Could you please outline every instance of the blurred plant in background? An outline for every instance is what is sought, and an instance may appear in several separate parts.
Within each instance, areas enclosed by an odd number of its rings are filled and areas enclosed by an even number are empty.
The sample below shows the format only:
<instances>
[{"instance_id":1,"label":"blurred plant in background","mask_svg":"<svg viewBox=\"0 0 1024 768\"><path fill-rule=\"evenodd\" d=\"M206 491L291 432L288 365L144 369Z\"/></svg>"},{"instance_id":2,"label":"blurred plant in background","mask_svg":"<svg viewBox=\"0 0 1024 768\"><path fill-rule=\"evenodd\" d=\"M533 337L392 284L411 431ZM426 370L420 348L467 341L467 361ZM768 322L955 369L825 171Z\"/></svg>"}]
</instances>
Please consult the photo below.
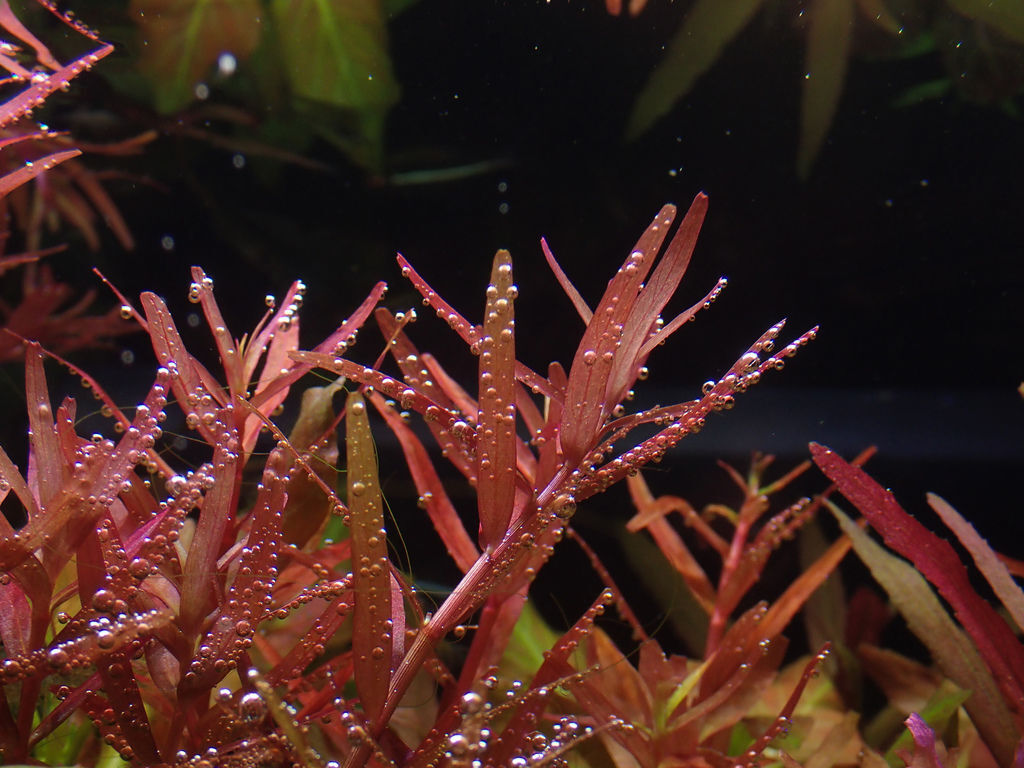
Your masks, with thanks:
<instances>
[{"instance_id":1,"label":"blurred plant in background","mask_svg":"<svg viewBox=\"0 0 1024 768\"><path fill-rule=\"evenodd\" d=\"M0 321L10 333L0 337L0 360L20 359L24 337L40 341L61 354L82 347L98 345L127 330L114 309L104 315L86 314L95 294L90 291L68 306L75 293L71 287L54 279L51 270L34 262L60 249L41 249L42 226L56 227L61 218L75 226L93 251L100 244L94 223L98 211L126 249L132 246L132 236L116 207L93 173L75 158L82 152L68 136L31 121L32 115L53 92L68 89L71 80L114 50L112 46L99 40L96 33L67 13L58 12L55 4L42 0L38 4L87 41L92 49L63 66L43 43L16 17L7 0L0 2L0 28L7 37L0 44L0 63L11 75L3 82L4 100L0 105L0 186L0 276L15 267L23 267L20 296L12 305L0 300ZM25 244L25 252L4 256L12 214ZM105 148L109 152L135 151L139 140Z\"/></svg>"},{"instance_id":2,"label":"blurred plant in background","mask_svg":"<svg viewBox=\"0 0 1024 768\"><path fill-rule=\"evenodd\" d=\"M898 97L897 104L914 103L925 98L937 98L955 89L974 101L1004 105L1017 111L1013 100L1024 88L1024 5L1008 0L811 0L805 3L781 3L782 9L772 9L773 27L789 17L806 35L796 168L799 175L806 178L828 134L841 97L849 61L859 41L869 55L905 59L938 51L947 71L946 77L917 87ZM626 130L627 139L635 139L648 130L681 100L759 13L768 14L767 0L697 0L689 5L680 28L672 38L663 57L635 101ZM609 1L609 12L621 11L619 2ZM639 13L645 3L632 3L629 11Z\"/></svg>"},{"instance_id":3,"label":"blurred plant in background","mask_svg":"<svg viewBox=\"0 0 1024 768\"><path fill-rule=\"evenodd\" d=\"M131 46L138 54L138 72L122 71L115 81L149 99L159 113L170 116L209 98L216 90L228 103L245 104L263 118L271 112L270 120L263 125L261 140L271 145L288 136L287 150L301 154L302 144L315 134L335 144L358 164L377 171L382 165L384 121L390 108L398 101L400 90L392 70L387 44L387 23L413 0L247 0L210 3L197 0L132 0L129 18L136 31ZM140 73L145 83L133 82Z\"/></svg>"}]
</instances>

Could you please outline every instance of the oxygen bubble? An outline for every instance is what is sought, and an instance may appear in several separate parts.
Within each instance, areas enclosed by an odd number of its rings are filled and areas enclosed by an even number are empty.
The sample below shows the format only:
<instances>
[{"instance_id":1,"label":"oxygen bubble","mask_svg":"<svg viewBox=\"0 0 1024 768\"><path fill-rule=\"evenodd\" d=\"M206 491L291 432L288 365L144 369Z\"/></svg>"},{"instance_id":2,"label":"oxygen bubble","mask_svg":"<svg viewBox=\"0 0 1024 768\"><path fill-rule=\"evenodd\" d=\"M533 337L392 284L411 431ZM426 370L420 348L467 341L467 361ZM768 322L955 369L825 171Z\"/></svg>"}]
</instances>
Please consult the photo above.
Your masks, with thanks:
<instances>
[{"instance_id":1,"label":"oxygen bubble","mask_svg":"<svg viewBox=\"0 0 1024 768\"><path fill-rule=\"evenodd\" d=\"M240 718L244 723L255 724L262 720L266 713L266 705L260 695L254 692L250 692L245 694L240 698L238 708Z\"/></svg>"},{"instance_id":2,"label":"oxygen bubble","mask_svg":"<svg viewBox=\"0 0 1024 768\"><path fill-rule=\"evenodd\" d=\"M463 756L469 751L471 746L469 741L464 734L456 732L450 735L448 739L448 749L453 756Z\"/></svg>"},{"instance_id":3,"label":"oxygen bubble","mask_svg":"<svg viewBox=\"0 0 1024 768\"><path fill-rule=\"evenodd\" d=\"M553 511L555 515L561 519L566 520L570 518L575 514L576 506L574 498L568 494L561 494L553 501Z\"/></svg>"},{"instance_id":4,"label":"oxygen bubble","mask_svg":"<svg viewBox=\"0 0 1024 768\"><path fill-rule=\"evenodd\" d=\"M220 76L227 77L235 73L237 66L237 61L234 55L229 52L222 52L218 58L217 62L218 72Z\"/></svg>"},{"instance_id":5,"label":"oxygen bubble","mask_svg":"<svg viewBox=\"0 0 1024 768\"><path fill-rule=\"evenodd\" d=\"M129 563L128 568L129 573L133 578L141 580L147 577L151 571L152 565L148 559L141 557L136 557Z\"/></svg>"},{"instance_id":6,"label":"oxygen bubble","mask_svg":"<svg viewBox=\"0 0 1024 768\"><path fill-rule=\"evenodd\" d=\"M97 644L101 649L108 650L113 647L115 641L115 637L113 633L107 630L102 630L96 634L96 638Z\"/></svg>"},{"instance_id":7,"label":"oxygen bubble","mask_svg":"<svg viewBox=\"0 0 1024 768\"><path fill-rule=\"evenodd\" d=\"M474 692L469 692L462 696L460 703L460 712L464 715L472 715L478 713L483 709L485 702L483 697Z\"/></svg>"},{"instance_id":8,"label":"oxygen bubble","mask_svg":"<svg viewBox=\"0 0 1024 768\"><path fill-rule=\"evenodd\" d=\"M94 609L100 612L109 612L113 607L116 597L114 593L109 590L104 589L100 589L92 596L91 604Z\"/></svg>"}]
</instances>

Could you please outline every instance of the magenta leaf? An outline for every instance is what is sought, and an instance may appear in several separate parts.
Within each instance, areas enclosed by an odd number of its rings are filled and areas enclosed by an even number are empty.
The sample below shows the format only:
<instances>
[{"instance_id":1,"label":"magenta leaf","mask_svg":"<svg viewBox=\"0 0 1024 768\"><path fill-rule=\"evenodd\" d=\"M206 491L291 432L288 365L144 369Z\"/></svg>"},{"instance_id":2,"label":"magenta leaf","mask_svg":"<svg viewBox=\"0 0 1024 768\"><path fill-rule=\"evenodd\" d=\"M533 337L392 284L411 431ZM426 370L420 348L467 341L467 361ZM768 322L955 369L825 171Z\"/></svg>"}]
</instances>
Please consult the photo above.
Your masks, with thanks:
<instances>
[{"instance_id":1,"label":"magenta leaf","mask_svg":"<svg viewBox=\"0 0 1024 768\"><path fill-rule=\"evenodd\" d=\"M917 713L913 713L904 721L913 738L914 746L913 754L904 754L900 756L907 762L908 768L944 768L943 764L937 754L935 733Z\"/></svg>"}]
</instances>

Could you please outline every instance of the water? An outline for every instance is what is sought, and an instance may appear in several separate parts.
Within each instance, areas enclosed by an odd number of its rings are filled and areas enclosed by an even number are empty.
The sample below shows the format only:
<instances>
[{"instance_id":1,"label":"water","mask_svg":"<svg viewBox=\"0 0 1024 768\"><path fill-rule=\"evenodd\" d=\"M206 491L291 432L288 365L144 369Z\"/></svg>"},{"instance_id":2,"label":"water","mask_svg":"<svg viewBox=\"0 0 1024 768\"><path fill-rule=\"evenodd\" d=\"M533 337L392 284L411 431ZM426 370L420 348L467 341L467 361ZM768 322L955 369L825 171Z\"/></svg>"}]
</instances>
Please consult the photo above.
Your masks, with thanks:
<instances>
[{"instance_id":1,"label":"water","mask_svg":"<svg viewBox=\"0 0 1024 768\"><path fill-rule=\"evenodd\" d=\"M687 3L652 2L636 19L611 17L597 0L520 3L419 0L388 23L390 62L402 93L387 116L379 165L368 170L311 124L345 135L346 115L311 109L309 125L294 119L294 103L260 94L288 88L283 60L268 59L273 71L261 71L239 50L220 52L196 99L177 114L157 115L138 76L139 33L121 9L99 4L89 23L118 50L54 100L46 122L97 142L118 140L154 128L161 134L135 158L86 154L87 168L127 174L104 183L138 243L129 253L105 230L100 251L90 252L71 227L44 236L44 244L68 242L68 251L50 259L59 273L83 289L96 283L86 270L95 263L130 297L152 288L186 318L190 264L201 264L214 280L231 330L238 336L264 312L263 298L301 277L309 287L302 316L304 338L311 346L346 316L380 278L391 284L386 303L396 311L420 305L392 258L399 249L440 294L473 321L481 320L489 260L499 246L512 250L520 292L516 314L519 356L539 371L552 359L570 362L582 324L543 263L537 240L542 234L591 306L634 241L664 201L686 205L699 189L711 195L710 212L676 310L704 295L723 274L731 284L714 306L650 357L652 397L661 403L695 396L702 380L719 377L760 333L783 316L794 334L820 323L820 338L734 411L712 421L692 449L698 461L765 448L796 458L811 439L852 450L877 441L881 455L921 481L921 489L946 493L966 512L979 514L1011 496L1012 468L1020 463L1020 403L1012 392L1024 377L1018 339L1024 291L1020 173L1024 166L1020 123L1009 108L977 103L954 91L920 104L896 105L909 89L947 75L939 50L904 59L890 58L899 45L859 17L839 108L805 181L796 172L806 19L786 3L768 4L665 117L632 143L622 140L631 107L682 20ZM1002 40L999 71L980 75L974 59L963 59L965 91L974 99L1009 80L1007 107L1020 104L1019 47ZM427 316L414 329L422 347L442 350L454 374L467 382L477 363L445 327ZM116 342L130 369L148 365L144 339L140 335ZM370 330L350 353L364 364L377 356L381 344ZM953 36L963 25L943 9L932 32ZM234 127L220 111L228 105L257 127ZM134 378L116 359L105 379ZM923 29L908 16L906 36ZM955 54L979 41L964 36ZM260 156L293 152L284 162Z\"/></svg>"}]
</instances>

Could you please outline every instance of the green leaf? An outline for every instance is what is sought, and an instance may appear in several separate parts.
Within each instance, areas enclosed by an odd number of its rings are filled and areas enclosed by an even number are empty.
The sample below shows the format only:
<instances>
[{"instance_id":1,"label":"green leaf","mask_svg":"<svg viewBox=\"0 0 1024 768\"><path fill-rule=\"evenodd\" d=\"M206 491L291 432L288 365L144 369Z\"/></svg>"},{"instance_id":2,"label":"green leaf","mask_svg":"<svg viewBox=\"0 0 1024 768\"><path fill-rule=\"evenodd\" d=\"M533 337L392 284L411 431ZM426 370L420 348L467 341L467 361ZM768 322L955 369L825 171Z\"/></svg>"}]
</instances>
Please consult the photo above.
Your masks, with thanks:
<instances>
[{"instance_id":1,"label":"green leaf","mask_svg":"<svg viewBox=\"0 0 1024 768\"><path fill-rule=\"evenodd\" d=\"M646 537L630 534L623 531L618 539L635 578L647 588L669 624L681 637L688 652L696 656L702 655L706 644L708 625L708 616L680 574L670 565L656 545Z\"/></svg>"},{"instance_id":2,"label":"green leaf","mask_svg":"<svg viewBox=\"0 0 1024 768\"><path fill-rule=\"evenodd\" d=\"M525 680L532 678L543 662L545 653L555 645L561 635L548 626L532 602L528 600L523 607L506 648L500 667L503 675Z\"/></svg>"},{"instance_id":3,"label":"green leaf","mask_svg":"<svg viewBox=\"0 0 1024 768\"><path fill-rule=\"evenodd\" d=\"M383 136L384 118L389 108L398 101L399 91L388 54L386 16L381 0L274 0L271 6L282 57L282 65L294 94L300 98L349 110L358 116L360 137L376 151ZM377 157L377 152L372 150L368 160L372 163Z\"/></svg>"},{"instance_id":4,"label":"green leaf","mask_svg":"<svg viewBox=\"0 0 1024 768\"><path fill-rule=\"evenodd\" d=\"M797 164L798 173L801 178L806 178L826 136L837 108L845 76L852 35L854 16L853 0L820 0L810 8L810 22L801 107L800 134Z\"/></svg>"},{"instance_id":5,"label":"green leaf","mask_svg":"<svg viewBox=\"0 0 1024 768\"><path fill-rule=\"evenodd\" d=\"M230 53L236 61L244 61L257 46L262 35L262 8L259 0L131 0L131 12L136 21L143 51L139 65L152 87L155 107L164 114L180 109L194 99L195 86L207 76L222 54Z\"/></svg>"},{"instance_id":6,"label":"green leaf","mask_svg":"<svg viewBox=\"0 0 1024 768\"><path fill-rule=\"evenodd\" d=\"M952 81L948 78L940 78L913 86L905 90L892 101L892 106L897 109L917 106L928 101L938 100L948 95L952 88Z\"/></svg>"},{"instance_id":7,"label":"green leaf","mask_svg":"<svg viewBox=\"0 0 1024 768\"><path fill-rule=\"evenodd\" d=\"M664 59L652 74L635 102L626 130L627 139L637 138L670 110L675 103L689 92L699 77L713 65L726 45L743 29L763 3L763 0L697 0L688 13L681 27L670 42Z\"/></svg>"},{"instance_id":8,"label":"green leaf","mask_svg":"<svg viewBox=\"0 0 1024 768\"><path fill-rule=\"evenodd\" d=\"M1008 38L1018 43L1024 43L1024 4L1017 0L946 0L952 10L970 19L982 22L997 30Z\"/></svg>"}]
</instances>

